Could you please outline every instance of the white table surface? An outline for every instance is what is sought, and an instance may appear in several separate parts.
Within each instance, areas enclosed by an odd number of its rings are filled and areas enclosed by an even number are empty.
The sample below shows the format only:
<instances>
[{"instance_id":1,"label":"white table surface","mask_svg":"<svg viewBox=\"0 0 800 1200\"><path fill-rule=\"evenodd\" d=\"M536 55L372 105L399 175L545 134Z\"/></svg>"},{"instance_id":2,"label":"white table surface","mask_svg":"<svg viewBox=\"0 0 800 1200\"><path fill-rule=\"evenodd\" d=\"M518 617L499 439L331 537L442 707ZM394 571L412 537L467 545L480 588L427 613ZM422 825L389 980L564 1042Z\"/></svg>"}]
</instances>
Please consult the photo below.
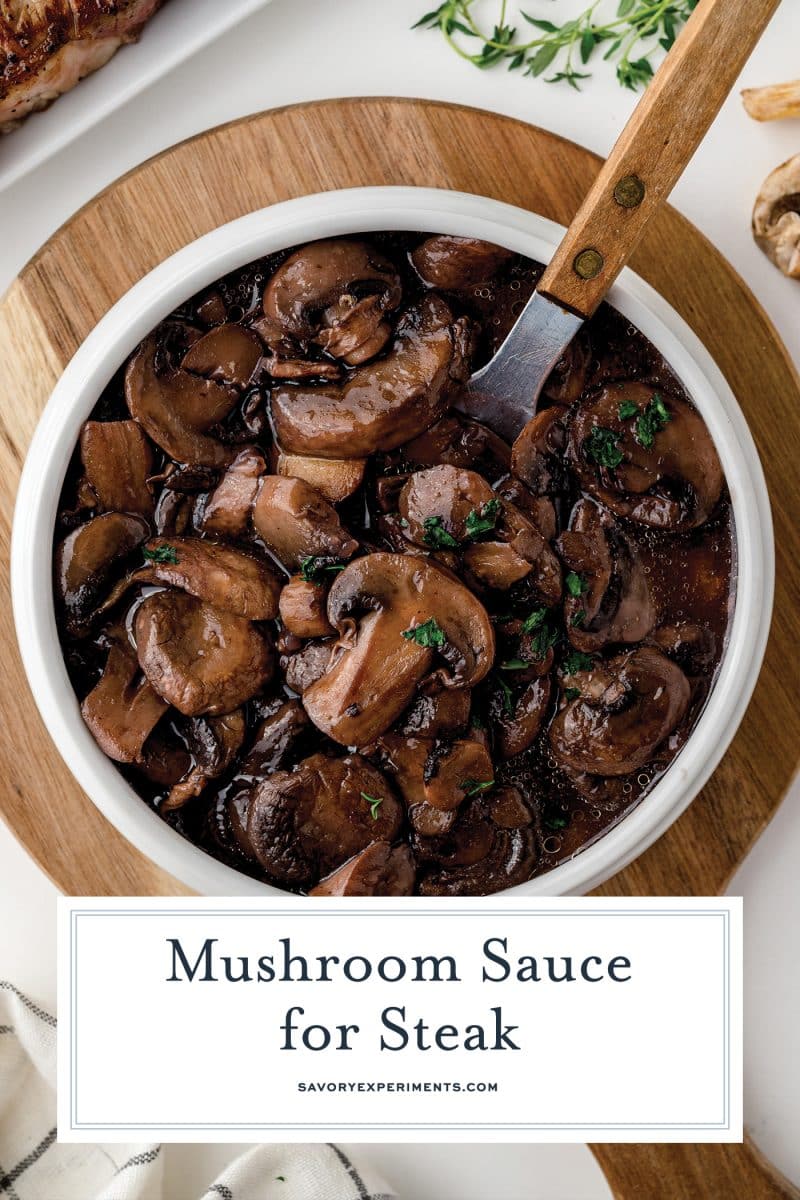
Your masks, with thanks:
<instances>
[{"instance_id":1,"label":"white table surface","mask_svg":"<svg viewBox=\"0 0 800 1200\"><path fill-rule=\"evenodd\" d=\"M435 34L412 33L408 27L431 4L425 0L275 0L271 5L159 82L0 197L0 292L52 231L107 183L158 151L211 125L265 108L308 99L357 94L421 95L489 108L544 126L606 154L635 102L600 64L582 94L497 71L482 73L457 59ZM746 1108L748 1124L763 1150L800 1185L800 1021L800 958L797 954L800 905L797 864L800 859L800 788L796 785L774 822L735 879L732 890L746 898ZM748 213L763 176L800 148L800 121L763 126L746 119L734 92L675 192L672 201L726 254L762 303L800 364L800 285L783 279L752 244ZM610 1194L585 1147L383 1147L367 1150L409 1200L605 1200ZM55 995L55 889L0 824L0 973L51 1005ZM742 77L743 86L797 77L797 0L785 0ZM169 1200L195 1200L232 1147L171 1150ZM553 14L545 0L527 0L529 12ZM582 6L584 0L559 0L559 11Z\"/></svg>"}]
</instances>

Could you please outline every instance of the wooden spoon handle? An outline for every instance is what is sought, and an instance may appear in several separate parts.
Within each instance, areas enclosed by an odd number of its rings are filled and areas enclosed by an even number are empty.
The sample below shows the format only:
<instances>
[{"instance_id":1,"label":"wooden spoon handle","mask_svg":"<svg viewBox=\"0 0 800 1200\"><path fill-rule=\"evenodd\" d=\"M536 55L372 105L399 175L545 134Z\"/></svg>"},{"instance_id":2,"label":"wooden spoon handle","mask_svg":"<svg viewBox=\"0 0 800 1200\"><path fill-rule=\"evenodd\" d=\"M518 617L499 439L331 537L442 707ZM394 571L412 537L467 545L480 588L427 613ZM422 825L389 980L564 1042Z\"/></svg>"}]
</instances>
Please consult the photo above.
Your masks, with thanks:
<instances>
[{"instance_id":1,"label":"wooden spoon handle","mask_svg":"<svg viewBox=\"0 0 800 1200\"><path fill-rule=\"evenodd\" d=\"M655 1144L595 1145L591 1147L616 1200L746 1200L800 1200L800 1192L768 1163L748 1139L744 1144L705 1144L659 1145Z\"/></svg>"},{"instance_id":2,"label":"wooden spoon handle","mask_svg":"<svg viewBox=\"0 0 800 1200\"><path fill-rule=\"evenodd\" d=\"M638 243L651 216L669 194L714 119L780 0L701 0L631 116L540 281L538 289L585 318L591 316Z\"/></svg>"}]
</instances>

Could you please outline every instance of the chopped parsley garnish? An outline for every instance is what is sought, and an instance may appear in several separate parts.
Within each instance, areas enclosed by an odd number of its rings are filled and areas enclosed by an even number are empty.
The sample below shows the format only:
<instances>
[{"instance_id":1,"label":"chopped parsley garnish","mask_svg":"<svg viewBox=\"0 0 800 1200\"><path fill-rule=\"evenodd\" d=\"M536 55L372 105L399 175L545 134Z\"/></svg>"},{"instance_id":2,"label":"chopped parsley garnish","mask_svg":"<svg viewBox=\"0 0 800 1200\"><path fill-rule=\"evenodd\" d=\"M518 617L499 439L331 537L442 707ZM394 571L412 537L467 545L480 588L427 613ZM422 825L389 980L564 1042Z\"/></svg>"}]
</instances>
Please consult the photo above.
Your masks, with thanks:
<instances>
[{"instance_id":1,"label":"chopped parsley garnish","mask_svg":"<svg viewBox=\"0 0 800 1200\"><path fill-rule=\"evenodd\" d=\"M332 558L323 556L306 556L300 561L301 577L304 582L321 583L325 572L342 572L346 565Z\"/></svg>"},{"instance_id":2,"label":"chopped parsley garnish","mask_svg":"<svg viewBox=\"0 0 800 1200\"><path fill-rule=\"evenodd\" d=\"M575 700L581 695L580 689L575 687L567 687L564 691L565 697L568 702Z\"/></svg>"},{"instance_id":3,"label":"chopped parsley garnish","mask_svg":"<svg viewBox=\"0 0 800 1200\"><path fill-rule=\"evenodd\" d=\"M479 731L485 730L485 726L481 718L475 714L471 714L470 723L471 727Z\"/></svg>"},{"instance_id":4,"label":"chopped parsley garnish","mask_svg":"<svg viewBox=\"0 0 800 1200\"><path fill-rule=\"evenodd\" d=\"M466 537L474 539L485 533L492 531L495 527L500 510L500 500L496 498L486 502L479 510L473 509L466 518L465 525Z\"/></svg>"},{"instance_id":5,"label":"chopped parsley garnish","mask_svg":"<svg viewBox=\"0 0 800 1200\"><path fill-rule=\"evenodd\" d=\"M586 610L582 608L573 615L570 623L572 627L581 627L585 621L586 615Z\"/></svg>"},{"instance_id":6,"label":"chopped parsley garnish","mask_svg":"<svg viewBox=\"0 0 800 1200\"><path fill-rule=\"evenodd\" d=\"M531 663L518 658L514 659L510 659L502 662L499 665L501 670L524 670L530 668Z\"/></svg>"},{"instance_id":7,"label":"chopped parsley garnish","mask_svg":"<svg viewBox=\"0 0 800 1200\"><path fill-rule=\"evenodd\" d=\"M636 415L639 411L637 404L631 401L627 400L620 403L618 409L618 415L620 420L626 420Z\"/></svg>"},{"instance_id":8,"label":"chopped parsley garnish","mask_svg":"<svg viewBox=\"0 0 800 1200\"><path fill-rule=\"evenodd\" d=\"M540 660L544 658L550 649L558 643L561 637L561 631L557 622L557 615L548 608L543 607L532 611L523 623L522 630L523 635L532 635L529 646L531 652L536 660Z\"/></svg>"},{"instance_id":9,"label":"chopped parsley garnish","mask_svg":"<svg viewBox=\"0 0 800 1200\"><path fill-rule=\"evenodd\" d=\"M511 688L503 679L498 676L497 678L503 697L503 707L507 714L513 715L514 711L514 707L513 693Z\"/></svg>"},{"instance_id":10,"label":"chopped parsley garnish","mask_svg":"<svg viewBox=\"0 0 800 1200\"><path fill-rule=\"evenodd\" d=\"M416 642L420 647L440 649L446 644L446 635L439 625L435 618L430 618L422 624L410 628L402 632L401 636L407 640Z\"/></svg>"},{"instance_id":11,"label":"chopped parsley garnish","mask_svg":"<svg viewBox=\"0 0 800 1200\"><path fill-rule=\"evenodd\" d=\"M474 795L487 790L494 786L494 780L480 781L470 778L462 781L460 786L467 797Z\"/></svg>"},{"instance_id":12,"label":"chopped parsley garnish","mask_svg":"<svg viewBox=\"0 0 800 1200\"><path fill-rule=\"evenodd\" d=\"M524 634L530 634L536 629L542 626L548 615L549 610L545 607L541 607L532 611L523 623L521 632Z\"/></svg>"},{"instance_id":13,"label":"chopped parsley garnish","mask_svg":"<svg viewBox=\"0 0 800 1200\"><path fill-rule=\"evenodd\" d=\"M562 664L564 673L569 677L581 671L589 670L593 667L594 663L592 656L576 650L572 650L566 656Z\"/></svg>"},{"instance_id":14,"label":"chopped parsley garnish","mask_svg":"<svg viewBox=\"0 0 800 1200\"><path fill-rule=\"evenodd\" d=\"M581 575L571 570L565 577L565 583L568 591L571 596L577 598L588 592L588 584Z\"/></svg>"},{"instance_id":15,"label":"chopped parsley garnish","mask_svg":"<svg viewBox=\"0 0 800 1200\"><path fill-rule=\"evenodd\" d=\"M655 435L663 429L671 417L660 394L655 393L647 406L636 422L635 429L636 439L644 449L649 449L653 446Z\"/></svg>"},{"instance_id":16,"label":"chopped parsley garnish","mask_svg":"<svg viewBox=\"0 0 800 1200\"><path fill-rule=\"evenodd\" d=\"M165 563L175 565L179 561L176 549L170 545L166 544L153 548L144 547L142 552L145 559L152 562L159 563Z\"/></svg>"},{"instance_id":17,"label":"chopped parsley garnish","mask_svg":"<svg viewBox=\"0 0 800 1200\"><path fill-rule=\"evenodd\" d=\"M594 426L582 445L587 457L599 466L614 469L620 465L623 460L623 454L617 444L623 435L615 430L600 426Z\"/></svg>"},{"instance_id":18,"label":"chopped parsley garnish","mask_svg":"<svg viewBox=\"0 0 800 1200\"><path fill-rule=\"evenodd\" d=\"M380 797L374 797L362 791L360 794L363 799L369 804L372 818L374 820L378 820L378 810L384 801L384 798Z\"/></svg>"},{"instance_id":19,"label":"chopped parsley garnish","mask_svg":"<svg viewBox=\"0 0 800 1200\"><path fill-rule=\"evenodd\" d=\"M543 816L543 823L546 828L554 831L561 830L567 827L569 823L569 819L567 815L553 810L547 810Z\"/></svg>"},{"instance_id":20,"label":"chopped parsley garnish","mask_svg":"<svg viewBox=\"0 0 800 1200\"><path fill-rule=\"evenodd\" d=\"M424 518L423 525L424 532L423 537L424 544L434 549L449 548L457 548L459 544L455 537L444 528L441 517L436 516Z\"/></svg>"}]
</instances>

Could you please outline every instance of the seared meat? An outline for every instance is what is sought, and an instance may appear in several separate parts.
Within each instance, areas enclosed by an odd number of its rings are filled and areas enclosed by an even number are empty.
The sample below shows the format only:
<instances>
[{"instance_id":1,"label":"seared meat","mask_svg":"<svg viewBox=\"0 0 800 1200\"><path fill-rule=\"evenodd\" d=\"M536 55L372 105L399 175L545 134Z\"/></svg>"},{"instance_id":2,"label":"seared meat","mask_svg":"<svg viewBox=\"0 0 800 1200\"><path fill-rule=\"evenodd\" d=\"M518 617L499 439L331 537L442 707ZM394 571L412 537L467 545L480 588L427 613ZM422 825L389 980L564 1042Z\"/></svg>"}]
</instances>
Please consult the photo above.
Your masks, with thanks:
<instances>
[{"instance_id":1,"label":"seared meat","mask_svg":"<svg viewBox=\"0 0 800 1200\"><path fill-rule=\"evenodd\" d=\"M104 65L122 44L136 40L145 24L164 0L0 0L0 132L9 132L30 113L43 109L85 77Z\"/></svg>"}]
</instances>

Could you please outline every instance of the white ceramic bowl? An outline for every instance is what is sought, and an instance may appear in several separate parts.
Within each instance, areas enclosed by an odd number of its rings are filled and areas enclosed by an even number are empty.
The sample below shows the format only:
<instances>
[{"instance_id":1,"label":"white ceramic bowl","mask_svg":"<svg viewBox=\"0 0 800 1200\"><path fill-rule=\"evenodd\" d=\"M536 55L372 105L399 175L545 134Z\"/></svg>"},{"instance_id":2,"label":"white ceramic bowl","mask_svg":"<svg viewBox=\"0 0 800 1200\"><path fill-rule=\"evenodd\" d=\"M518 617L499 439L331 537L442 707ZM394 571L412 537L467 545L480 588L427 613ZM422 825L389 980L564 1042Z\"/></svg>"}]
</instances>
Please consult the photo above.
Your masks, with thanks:
<instances>
[{"instance_id":1,"label":"white ceramic bowl","mask_svg":"<svg viewBox=\"0 0 800 1200\"><path fill-rule=\"evenodd\" d=\"M144 804L100 750L84 724L62 658L57 636L51 578L52 541L60 489L81 427L111 376L145 335L176 306L224 274L261 256L294 244L333 235L384 230L429 231L488 239L541 262L548 262L564 231L556 223L494 200L445 190L391 187L345 190L299 198L253 213L209 233L166 260L129 291L96 326L64 371L44 412L32 442L20 484L13 531L12 588L17 635L31 688L45 723L71 772L101 811L142 852L186 884L204 894L257 895L282 893L227 867L181 837ZM729 485L735 517L738 569L736 609L716 685L688 742L668 771L633 812L571 861L513 890L520 895L581 894L604 881L646 849L685 809L716 767L736 731L754 687L766 645L773 597L774 558L770 510L763 473L746 422L722 374L691 329L655 291L630 271L624 271L609 295L610 302L642 331L666 358L703 415L716 444Z\"/></svg>"}]
</instances>

